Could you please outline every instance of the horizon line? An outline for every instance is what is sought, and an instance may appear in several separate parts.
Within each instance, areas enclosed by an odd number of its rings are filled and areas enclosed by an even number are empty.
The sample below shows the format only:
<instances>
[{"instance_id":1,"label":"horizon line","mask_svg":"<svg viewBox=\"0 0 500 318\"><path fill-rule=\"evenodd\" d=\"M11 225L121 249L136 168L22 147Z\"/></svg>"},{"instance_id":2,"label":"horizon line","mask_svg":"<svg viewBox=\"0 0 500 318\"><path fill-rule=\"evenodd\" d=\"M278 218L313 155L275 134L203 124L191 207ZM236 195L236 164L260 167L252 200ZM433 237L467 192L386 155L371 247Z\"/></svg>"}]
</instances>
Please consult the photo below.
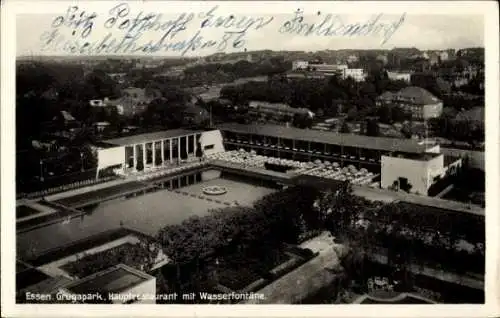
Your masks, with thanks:
<instances>
[{"instance_id":1,"label":"horizon line","mask_svg":"<svg viewBox=\"0 0 500 318\"><path fill-rule=\"evenodd\" d=\"M485 49L485 46L465 46L467 47L455 48L425 49L414 47L394 47L390 49L353 49L349 48L341 49L327 49L315 51L295 50L277 50L267 49L255 50L244 52L217 52L205 55L189 56L170 55L148 54L105 54L83 55L73 54L28 54L16 55L16 58L51 57L81 58L104 57L115 57L124 58L128 57L143 58L149 57L158 58L167 58L190 59L202 58L220 54L226 55L237 54L249 54L261 52L288 52L312 54L321 52L356 51L389 51L400 49L416 49L423 52L430 51L439 51L473 49Z\"/></svg>"}]
</instances>

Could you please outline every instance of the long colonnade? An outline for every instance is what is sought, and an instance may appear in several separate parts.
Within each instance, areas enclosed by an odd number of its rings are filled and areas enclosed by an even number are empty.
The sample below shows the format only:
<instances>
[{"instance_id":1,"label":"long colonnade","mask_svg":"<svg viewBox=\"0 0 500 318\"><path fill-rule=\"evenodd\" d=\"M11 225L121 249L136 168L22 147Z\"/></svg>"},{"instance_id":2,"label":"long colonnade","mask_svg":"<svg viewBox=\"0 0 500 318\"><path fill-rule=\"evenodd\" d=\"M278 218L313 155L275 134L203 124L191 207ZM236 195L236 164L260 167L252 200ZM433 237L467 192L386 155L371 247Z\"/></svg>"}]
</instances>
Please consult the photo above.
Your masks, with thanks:
<instances>
[{"instance_id":1,"label":"long colonnade","mask_svg":"<svg viewBox=\"0 0 500 318\"><path fill-rule=\"evenodd\" d=\"M198 141L201 134L188 134L190 135L179 136L129 145L125 147L125 159L124 166L128 170L137 170L141 162L143 168L158 167L168 164L174 164L180 160L195 157L198 150Z\"/></svg>"}]
</instances>

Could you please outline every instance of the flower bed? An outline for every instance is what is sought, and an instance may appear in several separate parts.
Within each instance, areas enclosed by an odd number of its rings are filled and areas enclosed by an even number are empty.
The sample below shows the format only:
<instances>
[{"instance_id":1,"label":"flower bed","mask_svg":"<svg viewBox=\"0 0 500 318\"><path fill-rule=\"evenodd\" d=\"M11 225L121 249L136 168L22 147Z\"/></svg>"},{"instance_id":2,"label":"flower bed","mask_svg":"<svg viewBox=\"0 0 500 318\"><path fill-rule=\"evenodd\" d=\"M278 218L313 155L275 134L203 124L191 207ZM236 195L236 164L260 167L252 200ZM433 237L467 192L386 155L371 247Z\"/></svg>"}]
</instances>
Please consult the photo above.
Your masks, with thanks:
<instances>
[{"instance_id":1,"label":"flower bed","mask_svg":"<svg viewBox=\"0 0 500 318\"><path fill-rule=\"evenodd\" d=\"M249 269L245 268L234 269L232 268L223 268L219 270L218 269L217 274L220 284L229 288L235 291L241 290L252 283L260 279L261 279L260 275Z\"/></svg>"},{"instance_id":2,"label":"flower bed","mask_svg":"<svg viewBox=\"0 0 500 318\"><path fill-rule=\"evenodd\" d=\"M278 266L287 262L292 258L290 256L278 249L263 251L258 256L253 253L246 253L242 254L238 253L233 253L226 256L222 260L217 270L217 274L220 284L225 286L233 290L240 290L259 280L265 279L263 280L275 279L274 275L271 271Z\"/></svg>"},{"instance_id":3,"label":"flower bed","mask_svg":"<svg viewBox=\"0 0 500 318\"><path fill-rule=\"evenodd\" d=\"M89 255L87 255L76 261L64 265L60 268L74 276L81 278L106 269L121 263L146 272L151 269L158 254L157 248L150 246L144 243L133 244L127 243L104 251Z\"/></svg>"}]
</instances>

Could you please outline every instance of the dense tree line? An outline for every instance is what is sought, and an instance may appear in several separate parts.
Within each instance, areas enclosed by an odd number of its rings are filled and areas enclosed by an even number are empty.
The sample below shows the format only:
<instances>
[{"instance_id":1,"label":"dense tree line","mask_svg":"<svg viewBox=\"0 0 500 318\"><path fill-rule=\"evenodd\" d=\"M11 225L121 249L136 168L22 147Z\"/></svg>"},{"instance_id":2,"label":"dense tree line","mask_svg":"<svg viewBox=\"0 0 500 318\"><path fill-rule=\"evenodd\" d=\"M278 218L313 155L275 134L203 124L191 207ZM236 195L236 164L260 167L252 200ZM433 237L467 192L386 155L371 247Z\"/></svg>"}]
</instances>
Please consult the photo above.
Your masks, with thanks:
<instances>
[{"instance_id":1,"label":"dense tree line","mask_svg":"<svg viewBox=\"0 0 500 318\"><path fill-rule=\"evenodd\" d=\"M234 104L243 104L251 100L257 100L275 103L286 103L293 107L301 107L308 108L315 112L320 111L327 115L334 116L338 114L339 110L348 114L351 119L361 118L372 113L375 106L375 99L385 90L396 91L408 85L401 81L391 81L384 72L375 72L367 78L365 82L359 83L350 78L344 80L337 77L332 77L328 79L282 79L265 82L250 82L235 86L226 86L221 91L221 97L231 100Z\"/></svg>"},{"instance_id":2,"label":"dense tree line","mask_svg":"<svg viewBox=\"0 0 500 318\"><path fill-rule=\"evenodd\" d=\"M201 85L205 85L209 83L226 82L231 82L239 78L262 76L270 76L283 73L291 69L291 62L285 61L283 57L277 57L261 62L251 62L244 60L233 63L218 63L202 64L190 67L183 71L187 80L201 81Z\"/></svg>"},{"instance_id":3,"label":"dense tree line","mask_svg":"<svg viewBox=\"0 0 500 318\"><path fill-rule=\"evenodd\" d=\"M414 263L434 267L444 267L445 270L462 272L469 270L480 272L484 265L484 219L463 215L459 213L428 210L417 205L395 203L389 204L368 201L353 194L351 186L347 181L331 188L321 188L302 185L291 187L264 197L252 207L233 207L214 211L206 217L194 217L178 225L167 226L159 232L158 238L164 247L165 253L178 263L199 263L202 259L223 257L230 250L235 248L239 250L238 255L252 255L280 246L282 242L295 243L302 234L310 230L323 229L331 231L336 240L343 242L352 251L342 261L350 275L367 270L359 267L365 258L369 258L376 253L388 256L390 265L400 269ZM461 250L456 243L462 239L475 246L472 252ZM462 259L468 261L458 265Z\"/></svg>"},{"instance_id":4,"label":"dense tree line","mask_svg":"<svg viewBox=\"0 0 500 318\"><path fill-rule=\"evenodd\" d=\"M318 226L318 218L311 209L316 193L313 188L300 188L292 187L282 191L268 195L255 203L253 207L230 207L212 211L210 215L203 217L193 217L178 225L167 226L158 233L158 240L163 243L166 254L178 262L190 262L198 258L203 258L215 254L229 245L238 245L241 249L264 248L262 241L266 242L266 246L271 247L284 242L294 243L301 232L301 220L304 220L309 227L313 228Z\"/></svg>"},{"instance_id":5,"label":"dense tree line","mask_svg":"<svg viewBox=\"0 0 500 318\"><path fill-rule=\"evenodd\" d=\"M429 121L429 125L435 135L441 137L449 139L467 142L473 145L477 143L482 143L485 139L484 121L470 120L463 118L456 118L456 112L449 110L444 112L440 117Z\"/></svg>"}]
</instances>

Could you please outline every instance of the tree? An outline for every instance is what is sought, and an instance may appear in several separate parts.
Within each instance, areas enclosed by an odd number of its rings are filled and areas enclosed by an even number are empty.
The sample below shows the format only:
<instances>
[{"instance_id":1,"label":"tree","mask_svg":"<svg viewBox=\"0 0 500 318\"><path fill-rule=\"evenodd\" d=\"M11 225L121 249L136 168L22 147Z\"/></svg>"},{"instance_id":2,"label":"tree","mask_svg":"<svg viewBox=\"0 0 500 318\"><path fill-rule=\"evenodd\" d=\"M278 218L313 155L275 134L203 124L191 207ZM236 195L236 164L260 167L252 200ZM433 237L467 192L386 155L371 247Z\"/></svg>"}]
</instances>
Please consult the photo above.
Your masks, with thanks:
<instances>
[{"instance_id":1,"label":"tree","mask_svg":"<svg viewBox=\"0 0 500 318\"><path fill-rule=\"evenodd\" d=\"M380 129L377 121L376 121L372 119L368 119L366 123L366 135L369 136L375 136L375 137L380 135Z\"/></svg>"},{"instance_id":2,"label":"tree","mask_svg":"<svg viewBox=\"0 0 500 318\"><path fill-rule=\"evenodd\" d=\"M401 132L405 138L411 138L413 134L412 129L410 123L406 123L402 125Z\"/></svg>"},{"instance_id":3,"label":"tree","mask_svg":"<svg viewBox=\"0 0 500 318\"><path fill-rule=\"evenodd\" d=\"M351 130L349 126L345 120L342 124L341 128L340 129L340 133L351 133Z\"/></svg>"},{"instance_id":4,"label":"tree","mask_svg":"<svg viewBox=\"0 0 500 318\"><path fill-rule=\"evenodd\" d=\"M93 72L87 75L84 79L82 95L86 100L97 99L102 99L106 97L111 99L116 98L120 96L120 91L117 83L112 80L104 71L100 70L94 70Z\"/></svg>"},{"instance_id":5,"label":"tree","mask_svg":"<svg viewBox=\"0 0 500 318\"><path fill-rule=\"evenodd\" d=\"M293 118L293 124L295 127L302 128L310 128L312 127L313 121L311 117L309 115L295 114Z\"/></svg>"},{"instance_id":6,"label":"tree","mask_svg":"<svg viewBox=\"0 0 500 318\"><path fill-rule=\"evenodd\" d=\"M386 124L391 124L393 121L392 109L390 106L386 105L382 105L379 109L378 107L377 115L378 114L380 122Z\"/></svg>"},{"instance_id":7,"label":"tree","mask_svg":"<svg viewBox=\"0 0 500 318\"><path fill-rule=\"evenodd\" d=\"M354 106L349 109L347 113L347 120L356 120L358 117L358 112L357 107Z\"/></svg>"}]
</instances>

